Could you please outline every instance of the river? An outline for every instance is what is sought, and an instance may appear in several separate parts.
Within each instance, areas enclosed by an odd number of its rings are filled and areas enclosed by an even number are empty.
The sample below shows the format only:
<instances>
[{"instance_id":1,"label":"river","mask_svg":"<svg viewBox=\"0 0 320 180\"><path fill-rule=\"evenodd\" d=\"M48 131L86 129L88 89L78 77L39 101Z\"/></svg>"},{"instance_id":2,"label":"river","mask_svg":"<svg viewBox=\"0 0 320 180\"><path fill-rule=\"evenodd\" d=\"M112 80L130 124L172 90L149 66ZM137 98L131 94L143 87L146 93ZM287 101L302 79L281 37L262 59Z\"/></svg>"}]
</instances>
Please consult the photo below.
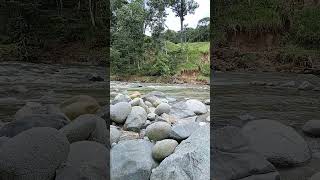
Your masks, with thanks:
<instances>
[{"instance_id":1,"label":"river","mask_svg":"<svg viewBox=\"0 0 320 180\"><path fill-rule=\"evenodd\" d=\"M302 91L295 88L280 87L277 84L293 81L300 83L306 80L320 87L320 78L312 75L276 73L216 73L211 90L214 94L213 103L213 120L214 128L227 125L233 125L241 127L245 123L240 117L250 117L254 119L271 119L279 121L294 128L307 140L314 155L314 157L311 162L300 167L289 169L279 169L283 180L305 180L314 173L320 170L320 160L318 159L320 150L320 138L311 138L304 135L301 131L301 126L307 121L313 119L320 119L320 91ZM105 105L109 98L106 89L107 85L105 81L98 82L90 81L87 76L92 73L96 73L103 77L106 75L105 67L72 65L67 66L63 65L35 64L31 63L11 62L0 62L0 117L1 121L6 122L11 121L16 111L20 108L27 102L40 102L46 104L58 104L70 97L81 94L89 95L97 99L101 105ZM111 81L110 86L111 98L118 93L126 91L130 92L137 91L144 93L155 91L160 91L175 99L193 98L204 100L209 98L210 88L208 85L167 84ZM258 85L251 83L255 81L265 82L270 85Z\"/></svg>"}]
</instances>

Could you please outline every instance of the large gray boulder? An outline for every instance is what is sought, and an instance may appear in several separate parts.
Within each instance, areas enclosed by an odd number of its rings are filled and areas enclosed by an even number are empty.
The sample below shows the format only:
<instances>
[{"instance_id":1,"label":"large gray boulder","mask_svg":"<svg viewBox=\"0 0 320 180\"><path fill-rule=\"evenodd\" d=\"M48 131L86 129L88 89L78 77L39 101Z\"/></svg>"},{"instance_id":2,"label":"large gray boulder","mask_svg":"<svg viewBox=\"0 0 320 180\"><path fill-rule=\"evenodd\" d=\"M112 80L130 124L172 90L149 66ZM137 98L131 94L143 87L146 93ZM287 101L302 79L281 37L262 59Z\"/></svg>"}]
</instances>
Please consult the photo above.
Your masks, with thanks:
<instances>
[{"instance_id":1,"label":"large gray boulder","mask_svg":"<svg viewBox=\"0 0 320 180\"><path fill-rule=\"evenodd\" d=\"M110 164L111 166L111 179L114 180L149 180L151 171L157 164L152 157L152 150L153 144L148 141L140 139L141 140L133 140L121 141L111 149L110 159L111 158Z\"/></svg>"},{"instance_id":2,"label":"large gray boulder","mask_svg":"<svg viewBox=\"0 0 320 180\"><path fill-rule=\"evenodd\" d=\"M212 141L211 160L214 165L210 171L213 172L212 176L214 180L255 180L279 180L279 174L276 170L274 166L269 162L261 155L251 149L247 140L242 134L241 129L231 126L221 128L214 130L211 137Z\"/></svg>"},{"instance_id":3,"label":"large gray boulder","mask_svg":"<svg viewBox=\"0 0 320 180\"><path fill-rule=\"evenodd\" d=\"M43 180L50 180L54 179L55 175L55 171L62 163L66 161L69 151L69 143L66 137L56 129L45 127L38 128L33 128L29 130L25 131L14 137L8 140L0 149L0 175L1 179L6 180L36 180L34 179Z\"/></svg>"},{"instance_id":4,"label":"large gray boulder","mask_svg":"<svg viewBox=\"0 0 320 180\"><path fill-rule=\"evenodd\" d=\"M90 137L92 132L94 132L96 128L96 124L98 119L100 119L100 118L94 115L90 114L85 114L87 115L82 115L78 117L66 126L65 126L58 131L63 132L61 133L65 134L71 144L72 143L77 141L81 141L88 140Z\"/></svg>"},{"instance_id":5,"label":"large gray boulder","mask_svg":"<svg viewBox=\"0 0 320 180\"><path fill-rule=\"evenodd\" d=\"M186 102L187 107L196 114L203 114L207 112L208 111L206 106L205 104L198 100L192 99L188 100Z\"/></svg>"},{"instance_id":6,"label":"large gray boulder","mask_svg":"<svg viewBox=\"0 0 320 180\"><path fill-rule=\"evenodd\" d=\"M126 119L130 113L132 109L131 105L127 102L120 102L118 103L110 106L110 116L111 120L117 123L124 123Z\"/></svg>"},{"instance_id":7,"label":"large gray boulder","mask_svg":"<svg viewBox=\"0 0 320 180\"><path fill-rule=\"evenodd\" d=\"M104 146L102 144L90 141L80 141L71 144L67 162L57 170L57 174L55 180L78 180L83 179L102 180L106 180L108 176L107 166L108 152L107 148Z\"/></svg>"},{"instance_id":8,"label":"large gray boulder","mask_svg":"<svg viewBox=\"0 0 320 180\"><path fill-rule=\"evenodd\" d=\"M151 175L150 180L187 180L185 179L194 180L206 180L210 179L210 126L204 126L195 132L187 139L183 141L176 147L175 152L163 160L158 167L154 169Z\"/></svg>"},{"instance_id":9,"label":"large gray boulder","mask_svg":"<svg viewBox=\"0 0 320 180\"><path fill-rule=\"evenodd\" d=\"M186 139L194 132L200 127L199 122L194 122L190 121L190 122L185 121L185 122L178 123L171 127L170 137L179 141Z\"/></svg>"},{"instance_id":10,"label":"large gray boulder","mask_svg":"<svg viewBox=\"0 0 320 180\"><path fill-rule=\"evenodd\" d=\"M53 128L58 129L62 128L70 122L64 115L58 114L32 114L30 115L24 116L18 119L4 125L0 130L0 137L3 136L12 137L26 130L36 127L49 127Z\"/></svg>"},{"instance_id":11,"label":"large gray boulder","mask_svg":"<svg viewBox=\"0 0 320 180\"><path fill-rule=\"evenodd\" d=\"M171 126L170 124L165 122L159 122L161 121L157 122L156 122L148 126L147 126L146 130L146 134L145 134L150 140L154 140L157 141L165 139L169 137L170 135L171 130Z\"/></svg>"},{"instance_id":12,"label":"large gray boulder","mask_svg":"<svg viewBox=\"0 0 320 180\"><path fill-rule=\"evenodd\" d=\"M181 101L176 103L171 106L170 112L169 114L174 116L179 119L195 116L196 115L193 111L189 109L186 103Z\"/></svg>"},{"instance_id":13,"label":"large gray boulder","mask_svg":"<svg viewBox=\"0 0 320 180\"><path fill-rule=\"evenodd\" d=\"M143 108L139 106L134 106L131 111L127 118L127 119L124 125L124 129L127 130L133 131L135 132L139 132L141 128L145 123L147 119L147 113L144 108Z\"/></svg>"},{"instance_id":14,"label":"large gray boulder","mask_svg":"<svg viewBox=\"0 0 320 180\"><path fill-rule=\"evenodd\" d=\"M295 166L308 161L311 157L311 153L307 143L293 128L284 125L276 121L270 120L256 120L248 123L242 128L242 132L248 139L252 148L256 151L261 154L269 161L274 165L278 167L286 167Z\"/></svg>"}]
</instances>

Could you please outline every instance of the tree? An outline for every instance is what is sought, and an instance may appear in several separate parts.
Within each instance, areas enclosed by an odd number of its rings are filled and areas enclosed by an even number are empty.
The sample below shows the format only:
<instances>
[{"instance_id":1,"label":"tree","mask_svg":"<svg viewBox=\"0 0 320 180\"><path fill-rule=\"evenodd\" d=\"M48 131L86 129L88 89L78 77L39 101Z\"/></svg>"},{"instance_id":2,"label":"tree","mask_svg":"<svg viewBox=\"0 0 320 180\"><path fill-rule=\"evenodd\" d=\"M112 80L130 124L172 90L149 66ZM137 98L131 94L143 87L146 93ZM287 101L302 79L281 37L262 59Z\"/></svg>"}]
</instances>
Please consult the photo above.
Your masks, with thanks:
<instances>
[{"instance_id":1,"label":"tree","mask_svg":"<svg viewBox=\"0 0 320 180\"><path fill-rule=\"evenodd\" d=\"M144 7L144 0L134 0L129 3L124 5L120 8L115 11L116 17L116 22L113 34L112 46L113 52L119 55L119 58L115 59L112 58L112 66L114 71L121 71L122 73L126 73L131 74L135 71L140 69L141 62L144 52L143 48L144 40L144 35L143 33L144 29L144 25L146 14ZM130 68L123 68L124 64L125 65Z\"/></svg>"},{"instance_id":2,"label":"tree","mask_svg":"<svg viewBox=\"0 0 320 180\"><path fill-rule=\"evenodd\" d=\"M170 0L170 5L173 12L175 13L176 17L179 17L180 19L181 33L182 31L180 39L181 43L183 43L183 39L184 35L183 36L184 29L184 25L183 23L185 19L183 18L188 14L193 14L195 13L195 9L199 7L199 4L193 0Z\"/></svg>"}]
</instances>

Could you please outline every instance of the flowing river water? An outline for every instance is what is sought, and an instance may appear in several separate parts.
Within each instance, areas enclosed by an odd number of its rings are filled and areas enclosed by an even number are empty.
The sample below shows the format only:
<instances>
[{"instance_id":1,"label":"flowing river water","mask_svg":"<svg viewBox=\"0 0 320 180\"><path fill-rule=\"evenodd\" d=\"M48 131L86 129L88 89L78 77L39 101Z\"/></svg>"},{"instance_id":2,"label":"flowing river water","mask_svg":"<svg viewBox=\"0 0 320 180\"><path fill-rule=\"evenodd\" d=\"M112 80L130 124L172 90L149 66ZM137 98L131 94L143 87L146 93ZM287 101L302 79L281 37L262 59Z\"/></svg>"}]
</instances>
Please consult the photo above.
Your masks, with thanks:
<instances>
[{"instance_id":1,"label":"flowing river water","mask_svg":"<svg viewBox=\"0 0 320 180\"><path fill-rule=\"evenodd\" d=\"M249 117L255 119L271 119L279 121L294 128L307 140L313 153L313 159L308 163L297 168L283 169L279 169L283 180L305 180L313 174L320 171L320 138L312 138L304 135L301 131L301 127L307 120L316 119L320 120L320 91L302 91L292 87L291 88L278 86L278 84L293 81L300 83L306 80L320 87L320 78L312 75L304 75L277 73L217 73L212 82L211 90L215 96L211 100L214 111L211 122L214 124L214 128L227 125L233 125L241 127L246 121L244 117ZM40 102L46 104L58 104L70 97L81 94L89 95L97 99L101 105L105 105L109 98L106 89L106 81L96 82L88 80L88 75L94 73L104 77L106 72L104 67L71 65L57 65L39 64L15 62L0 62L0 120L4 122L11 121L16 111L20 108L27 102ZM144 93L152 91L160 91L175 99L193 98L201 100L209 99L210 89L209 85L187 85L167 84L111 81L110 84L110 96L114 97L117 93L126 91L130 92L137 91ZM257 85L252 81L259 81L269 85Z\"/></svg>"}]
</instances>

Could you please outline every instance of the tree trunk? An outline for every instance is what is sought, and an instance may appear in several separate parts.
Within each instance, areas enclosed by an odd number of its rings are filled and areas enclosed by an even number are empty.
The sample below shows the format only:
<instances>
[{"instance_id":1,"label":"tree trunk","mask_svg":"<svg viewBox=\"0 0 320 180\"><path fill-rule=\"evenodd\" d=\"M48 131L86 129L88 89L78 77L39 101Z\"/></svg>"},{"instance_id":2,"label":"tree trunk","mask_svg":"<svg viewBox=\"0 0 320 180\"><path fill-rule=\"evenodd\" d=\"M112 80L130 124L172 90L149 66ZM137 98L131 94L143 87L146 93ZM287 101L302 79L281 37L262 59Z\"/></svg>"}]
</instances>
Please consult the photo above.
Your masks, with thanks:
<instances>
[{"instance_id":1,"label":"tree trunk","mask_svg":"<svg viewBox=\"0 0 320 180\"><path fill-rule=\"evenodd\" d=\"M183 25L183 18L180 18L180 22L181 28L180 39L182 45L183 43L183 36L184 32Z\"/></svg>"},{"instance_id":2,"label":"tree trunk","mask_svg":"<svg viewBox=\"0 0 320 180\"><path fill-rule=\"evenodd\" d=\"M60 0L60 15L62 15L63 4L63 0Z\"/></svg>"},{"instance_id":3,"label":"tree trunk","mask_svg":"<svg viewBox=\"0 0 320 180\"><path fill-rule=\"evenodd\" d=\"M93 7L92 2L94 0L89 0L89 6L91 21L92 24L95 28L96 23L95 25L95 20L93 11Z\"/></svg>"},{"instance_id":4,"label":"tree trunk","mask_svg":"<svg viewBox=\"0 0 320 180\"><path fill-rule=\"evenodd\" d=\"M81 8L81 0L79 0L78 3L78 8L77 6L78 14L80 12Z\"/></svg>"}]
</instances>

